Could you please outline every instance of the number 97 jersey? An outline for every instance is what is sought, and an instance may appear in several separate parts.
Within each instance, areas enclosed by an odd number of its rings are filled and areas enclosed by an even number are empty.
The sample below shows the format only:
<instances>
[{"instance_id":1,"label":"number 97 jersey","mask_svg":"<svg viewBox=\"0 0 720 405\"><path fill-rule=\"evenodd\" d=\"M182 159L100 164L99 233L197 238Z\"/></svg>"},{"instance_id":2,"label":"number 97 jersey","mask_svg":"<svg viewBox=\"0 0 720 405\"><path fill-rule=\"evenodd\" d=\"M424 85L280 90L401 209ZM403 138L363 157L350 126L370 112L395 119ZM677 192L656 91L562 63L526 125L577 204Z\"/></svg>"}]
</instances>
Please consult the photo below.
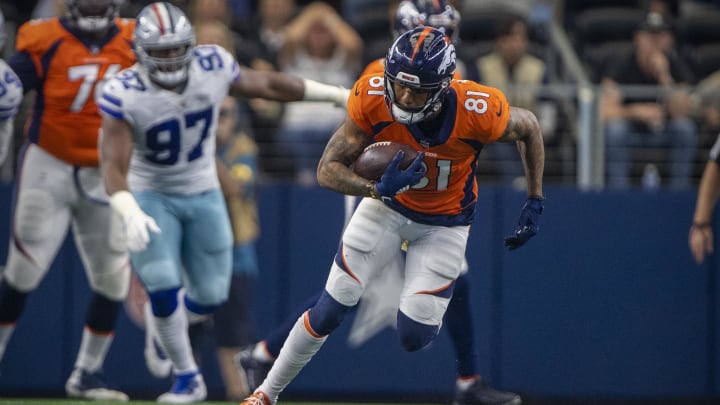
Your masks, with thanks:
<instances>
[{"instance_id":1,"label":"number 97 jersey","mask_svg":"<svg viewBox=\"0 0 720 405\"><path fill-rule=\"evenodd\" d=\"M189 67L187 84L181 92L170 91L157 86L151 81L143 67L138 64L121 72L106 84L98 104L102 113L115 119L127 121L132 128L134 145L128 180L131 190L136 191L151 189L159 192L185 195L198 193L219 187L215 163L215 137L220 105L228 91L230 84L238 78L240 73L238 65L234 58L221 47L213 45L202 45L194 48L192 61Z\"/></svg>"},{"instance_id":2,"label":"number 97 jersey","mask_svg":"<svg viewBox=\"0 0 720 405\"><path fill-rule=\"evenodd\" d=\"M510 113L510 107L505 96L500 90L467 80L453 80L443 102L443 107L438 117L430 122L408 125L400 124L392 119L385 102L383 76L362 76L357 82L348 100L348 115L363 132L373 136L373 142L390 141L406 144L425 152L424 164L428 167L426 176L408 191L396 196L386 204L414 221L426 224L447 226L466 225L472 223L477 195L477 183L475 174L478 156L484 145L496 141L506 129Z\"/></svg>"}]
</instances>

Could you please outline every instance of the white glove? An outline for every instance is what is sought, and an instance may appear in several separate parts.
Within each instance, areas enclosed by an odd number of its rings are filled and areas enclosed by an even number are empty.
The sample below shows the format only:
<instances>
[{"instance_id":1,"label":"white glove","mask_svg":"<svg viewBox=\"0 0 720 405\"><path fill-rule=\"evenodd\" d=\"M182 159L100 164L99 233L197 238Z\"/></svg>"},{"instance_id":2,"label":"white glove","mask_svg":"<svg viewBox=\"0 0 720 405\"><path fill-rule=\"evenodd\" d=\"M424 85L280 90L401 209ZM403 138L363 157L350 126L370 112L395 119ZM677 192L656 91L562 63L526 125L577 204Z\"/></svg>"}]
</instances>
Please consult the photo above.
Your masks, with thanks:
<instances>
[{"instance_id":1,"label":"white glove","mask_svg":"<svg viewBox=\"0 0 720 405\"><path fill-rule=\"evenodd\" d=\"M138 252L146 249L150 239L150 232L161 233L161 231L154 219L143 212L130 192L124 190L114 193L110 198L110 204L112 208L122 219L123 228L124 234L120 237L125 243L127 249L133 252Z\"/></svg>"},{"instance_id":2,"label":"white glove","mask_svg":"<svg viewBox=\"0 0 720 405\"><path fill-rule=\"evenodd\" d=\"M350 94L350 90L340 86L326 84L308 79L303 79L305 87L305 89L303 101L322 101L333 102L338 107L346 109L347 107L347 101Z\"/></svg>"}]
</instances>

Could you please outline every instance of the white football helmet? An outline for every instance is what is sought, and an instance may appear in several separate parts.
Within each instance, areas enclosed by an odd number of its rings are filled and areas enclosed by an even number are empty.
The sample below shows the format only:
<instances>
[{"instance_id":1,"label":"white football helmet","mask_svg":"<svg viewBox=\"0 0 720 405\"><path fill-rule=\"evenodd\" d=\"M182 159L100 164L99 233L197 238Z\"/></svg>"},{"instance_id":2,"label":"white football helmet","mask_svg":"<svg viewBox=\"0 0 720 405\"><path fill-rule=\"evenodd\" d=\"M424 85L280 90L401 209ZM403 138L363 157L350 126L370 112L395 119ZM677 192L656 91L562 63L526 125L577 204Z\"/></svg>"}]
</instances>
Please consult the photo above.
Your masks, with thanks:
<instances>
[{"instance_id":1,"label":"white football helmet","mask_svg":"<svg viewBox=\"0 0 720 405\"><path fill-rule=\"evenodd\" d=\"M66 0L65 3L70 17L74 23L81 31L90 32L97 32L102 31L110 27L114 19L118 16L119 10L122 0Z\"/></svg>"},{"instance_id":2,"label":"white football helmet","mask_svg":"<svg viewBox=\"0 0 720 405\"><path fill-rule=\"evenodd\" d=\"M134 33L134 51L140 64L146 69L151 79L161 85L167 87L178 86L187 80L189 65L192 59L192 54L195 43L195 35L189 19L178 7L166 2L155 2L142 9L136 20L136 27Z\"/></svg>"}]
</instances>

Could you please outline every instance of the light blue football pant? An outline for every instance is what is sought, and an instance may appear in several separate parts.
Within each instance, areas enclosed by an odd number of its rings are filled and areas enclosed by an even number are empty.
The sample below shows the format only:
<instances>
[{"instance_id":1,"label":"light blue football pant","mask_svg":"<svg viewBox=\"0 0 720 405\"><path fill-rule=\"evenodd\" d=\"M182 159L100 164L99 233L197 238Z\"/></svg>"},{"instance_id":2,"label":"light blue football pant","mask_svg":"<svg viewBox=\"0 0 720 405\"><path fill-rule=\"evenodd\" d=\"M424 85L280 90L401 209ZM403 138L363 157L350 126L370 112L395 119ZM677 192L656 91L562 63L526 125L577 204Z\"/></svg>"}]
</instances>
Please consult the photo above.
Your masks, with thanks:
<instances>
[{"instance_id":1,"label":"light blue football pant","mask_svg":"<svg viewBox=\"0 0 720 405\"><path fill-rule=\"evenodd\" d=\"M149 293L176 288L185 287L187 297L201 305L219 305L227 299L232 271L232 232L224 200L221 191L217 189L187 196L165 194L153 191L141 191L134 194L143 211L154 218L162 233L152 233L147 249L141 252L131 253L131 261L134 270Z\"/></svg>"}]
</instances>

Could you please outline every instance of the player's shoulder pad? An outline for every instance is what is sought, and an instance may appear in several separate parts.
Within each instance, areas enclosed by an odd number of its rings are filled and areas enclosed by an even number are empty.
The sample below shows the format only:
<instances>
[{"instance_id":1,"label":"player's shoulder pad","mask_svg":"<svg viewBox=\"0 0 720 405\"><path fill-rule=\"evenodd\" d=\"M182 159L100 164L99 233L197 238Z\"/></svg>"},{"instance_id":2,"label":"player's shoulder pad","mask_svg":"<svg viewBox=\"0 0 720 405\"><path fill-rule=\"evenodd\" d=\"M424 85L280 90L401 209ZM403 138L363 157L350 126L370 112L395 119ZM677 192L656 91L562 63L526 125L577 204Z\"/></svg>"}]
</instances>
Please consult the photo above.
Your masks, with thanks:
<instances>
[{"instance_id":1,"label":"player's shoulder pad","mask_svg":"<svg viewBox=\"0 0 720 405\"><path fill-rule=\"evenodd\" d=\"M123 95L137 93L141 93L149 90L150 86L149 79L137 69L137 64L122 70L107 80L103 87L103 93L107 92L111 94Z\"/></svg>"},{"instance_id":2,"label":"player's shoulder pad","mask_svg":"<svg viewBox=\"0 0 720 405\"><path fill-rule=\"evenodd\" d=\"M196 45L193 51L194 60L204 72L227 72L230 76L233 79L237 78L240 72L238 63L233 55L223 47L213 44L205 44L201 45Z\"/></svg>"},{"instance_id":3,"label":"player's shoulder pad","mask_svg":"<svg viewBox=\"0 0 720 405\"><path fill-rule=\"evenodd\" d=\"M115 23L120 31L122 37L129 41L133 40L134 31L136 24L136 20L129 18L116 18Z\"/></svg>"},{"instance_id":4,"label":"player's shoulder pad","mask_svg":"<svg viewBox=\"0 0 720 405\"><path fill-rule=\"evenodd\" d=\"M461 110L467 110L471 112L475 112L480 114L469 114L476 119L487 119L486 117L500 118L503 119L509 114L509 105L506 96L500 89L469 80L453 80L450 87L456 92L458 100L459 107L462 106Z\"/></svg>"},{"instance_id":5,"label":"player's shoulder pad","mask_svg":"<svg viewBox=\"0 0 720 405\"><path fill-rule=\"evenodd\" d=\"M148 84L138 70L131 67L119 72L105 82L97 102L99 108L101 112L116 119L121 120L129 118L126 113L128 108L136 104L134 101L142 97L142 93L148 90Z\"/></svg>"},{"instance_id":6,"label":"player's shoulder pad","mask_svg":"<svg viewBox=\"0 0 720 405\"><path fill-rule=\"evenodd\" d=\"M53 18L41 19L35 19L28 21L21 25L17 32L16 41L16 50L22 52L43 52L51 46L55 42L68 34L60 23L58 17Z\"/></svg>"}]
</instances>

